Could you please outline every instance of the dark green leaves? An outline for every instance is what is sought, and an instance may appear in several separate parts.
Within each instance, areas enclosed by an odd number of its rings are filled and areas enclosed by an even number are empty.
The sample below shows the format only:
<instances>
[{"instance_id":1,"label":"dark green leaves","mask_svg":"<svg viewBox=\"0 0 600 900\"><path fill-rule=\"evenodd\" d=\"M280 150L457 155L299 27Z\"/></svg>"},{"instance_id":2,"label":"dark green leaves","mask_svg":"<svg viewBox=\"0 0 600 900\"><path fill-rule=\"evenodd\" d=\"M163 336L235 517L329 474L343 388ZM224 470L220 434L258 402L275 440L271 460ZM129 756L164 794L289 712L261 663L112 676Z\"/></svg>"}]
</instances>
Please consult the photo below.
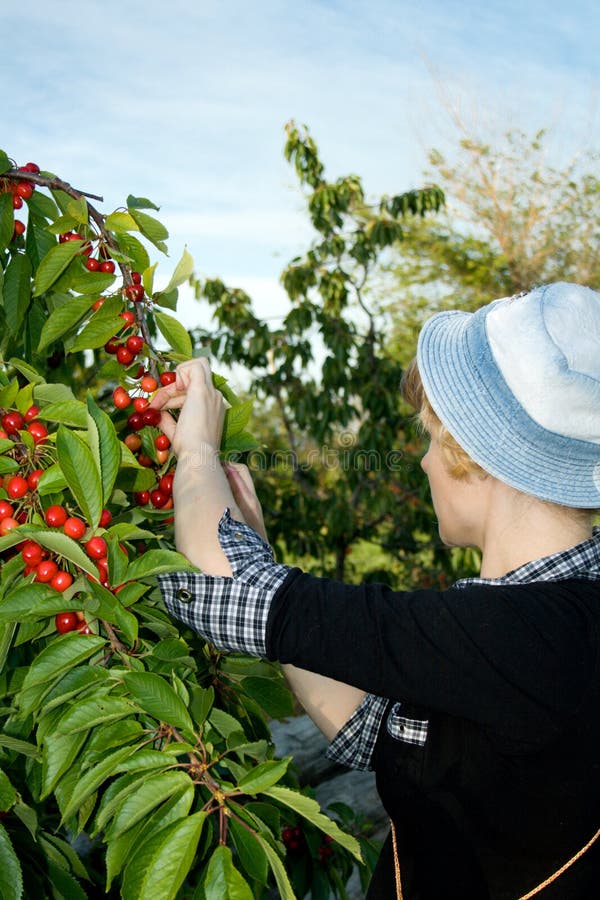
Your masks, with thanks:
<instances>
[{"instance_id":1,"label":"dark green leaves","mask_svg":"<svg viewBox=\"0 0 600 900\"><path fill-rule=\"evenodd\" d=\"M193 731L193 723L184 703L165 679L159 675L147 672L132 672L124 675L123 679L126 687L139 706L159 721L168 723L176 727L183 728Z\"/></svg>"},{"instance_id":2,"label":"dark green leaves","mask_svg":"<svg viewBox=\"0 0 600 900\"><path fill-rule=\"evenodd\" d=\"M80 252L83 242L75 240L55 245L41 261L35 276L33 296L38 296L49 289L69 265L76 255Z\"/></svg>"},{"instance_id":3,"label":"dark green leaves","mask_svg":"<svg viewBox=\"0 0 600 900\"><path fill-rule=\"evenodd\" d=\"M97 464L90 449L77 434L60 425L56 441L59 465L81 510L88 521L94 526L98 524L103 506L103 497L101 477Z\"/></svg>"}]
</instances>

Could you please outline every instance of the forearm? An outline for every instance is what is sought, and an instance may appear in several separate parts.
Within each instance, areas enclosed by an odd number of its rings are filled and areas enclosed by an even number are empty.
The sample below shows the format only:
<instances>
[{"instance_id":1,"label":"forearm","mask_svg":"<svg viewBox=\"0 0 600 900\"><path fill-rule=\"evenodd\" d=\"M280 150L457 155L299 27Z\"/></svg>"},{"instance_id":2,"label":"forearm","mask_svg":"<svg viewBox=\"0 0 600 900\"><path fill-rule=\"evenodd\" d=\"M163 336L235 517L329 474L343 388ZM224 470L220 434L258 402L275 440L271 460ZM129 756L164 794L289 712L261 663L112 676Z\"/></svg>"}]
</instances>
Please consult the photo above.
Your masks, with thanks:
<instances>
[{"instance_id":1,"label":"forearm","mask_svg":"<svg viewBox=\"0 0 600 900\"><path fill-rule=\"evenodd\" d=\"M302 669L290 664L286 664L282 667L292 690L304 709L326 738L331 741L358 707L366 695L364 691L333 679Z\"/></svg>"},{"instance_id":2,"label":"forearm","mask_svg":"<svg viewBox=\"0 0 600 900\"><path fill-rule=\"evenodd\" d=\"M243 520L220 462L217 451L206 443L194 453L182 455L178 458L173 490L175 517L175 537L177 549L206 574L214 575L231 576L231 568L218 540L218 523L226 507L230 508L233 519Z\"/></svg>"}]
</instances>

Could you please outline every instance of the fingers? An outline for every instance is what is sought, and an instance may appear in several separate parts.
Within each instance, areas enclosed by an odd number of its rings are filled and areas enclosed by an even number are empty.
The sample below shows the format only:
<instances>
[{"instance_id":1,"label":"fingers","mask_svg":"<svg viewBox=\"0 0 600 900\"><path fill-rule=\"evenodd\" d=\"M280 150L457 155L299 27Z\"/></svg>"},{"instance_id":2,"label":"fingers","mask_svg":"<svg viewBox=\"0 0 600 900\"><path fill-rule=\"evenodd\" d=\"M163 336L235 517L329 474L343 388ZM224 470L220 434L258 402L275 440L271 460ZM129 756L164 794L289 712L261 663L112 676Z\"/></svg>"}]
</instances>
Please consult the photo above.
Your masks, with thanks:
<instances>
[{"instance_id":1,"label":"fingers","mask_svg":"<svg viewBox=\"0 0 600 900\"><path fill-rule=\"evenodd\" d=\"M205 356L179 364L176 369L176 378L175 382L160 388L156 391L149 405L160 410L167 409L177 409L182 407L190 388L201 390L206 387L214 390L212 383L212 375L209 362Z\"/></svg>"}]
</instances>

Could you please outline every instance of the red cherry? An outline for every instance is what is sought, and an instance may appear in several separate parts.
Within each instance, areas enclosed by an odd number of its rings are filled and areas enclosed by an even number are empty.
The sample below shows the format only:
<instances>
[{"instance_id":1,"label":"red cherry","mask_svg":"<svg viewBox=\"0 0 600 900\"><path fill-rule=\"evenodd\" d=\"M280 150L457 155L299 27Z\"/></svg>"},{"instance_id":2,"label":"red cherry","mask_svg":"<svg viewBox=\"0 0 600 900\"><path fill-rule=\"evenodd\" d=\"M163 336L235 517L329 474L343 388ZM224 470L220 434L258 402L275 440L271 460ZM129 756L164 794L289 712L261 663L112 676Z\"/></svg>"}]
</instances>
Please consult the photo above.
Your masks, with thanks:
<instances>
[{"instance_id":1,"label":"red cherry","mask_svg":"<svg viewBox=\"0 0 600 900\"><path fill-rule=\"evenodd\" d=\"M36 490L38 486L40 478L44 472L44 470L40 468L33 471L27 476L27 482L30 490Z\"/></svg>"},{"instance_id":2,"label":"red cherry","mask_svg":"<svg viewBox=\"0 0 600 900\"><path fill-rule=\"evenodd\" d=\"M118 315L125 321L126 325L130 326L134 324L135 320L135 316L133 312L126 310Z\"/></svg>"},{"instance_id":3,"label":"red cherry","mask_svg":"<svg viewBox=\"0 0 600 900\"><path fill-rule=\"evenodd\" d=\"M102 537L97 536L90 539L85 545L85 549L88 556L92 559L98 560L107 555L107 546L106 542Z\"/></svg>"},{"instance_id":4,"label":"red cherry","mask_svg":"<svg viewBox=\"0 0 600 900\"><path fill-rule=\"evenodd\" d=\"M143 397L136 397L133 401L134 409L135 407L136 412L141 413L148 407L149 403L148 399Z\"/></svg>"},{"instance_id":5,"label":"red cherry","mask_svg":"<svg viewBox=\"0 0 600 900\"><path fill-rule=\"evenodd\" d=\"M170 446L170 441L166 434L159 434L155 439L154 443L157 450L162 451L168 450Z\"/></svg>"},{"instance_id":6,"label":"red cherry","mask_svg":"<svg viewBox=\"0 0 600 900\"><path fill-rule=\"evenodd\" d=\"M77 232L71 232L67 234L66 239L68 241L82 241L83 239L82 235Z\"/></svg>"},{"instance_id":7,"label":"red cherry","mask_svg":"<svg viewBox=\"0 0 600 900\"><path fill-rule=\"evenodd\" d=\"M142 412L142 420L144 425L153 426L157 426L160 421L161 417L161 413L157 408L149 407Z\"/></svg>"},{"instance_id":8,"label":"red cherry","mask_svg":"<svg viewBox=\"0 0 600 900\"><path fill-rule=\"evenodd\" d=\"M105 301L105 297L99 297L92 305L91 309L93 310L91 311L97 312L103 305ZM105 351L106 349L106 344L105 346ZM106 351L109 352L111 351Z\"/></svg>"},{"instance_id":9,"label":"red cherry","mask_svg":"<svg viewBox=\"0 0 600 900\"><path fill-rule=\"evenodd\" d=\"M26 541L23 546L21 552L22 559L27 565L37 567L42 560L44 551L40 545L34 541Z\"/></svg>"},{"instance_id":10,"label":"red cherry","mask_svg":"<svg viewBox=\"0 0 600 900\"><path fill-rule=\"evenodd\" d=\"M105 260L101 262L99 268L101 272L111 274L115 273L115 263L111 260Z\"/></svg>"},{"instance_id":11,"label":"red cherry","mask_svg":"<svg viewBox=\"0 0 600 900\"><path fill-rule=\"evenodd\" d=\"M23 416L18 411L13 411L2 416L2 425L5 431L9 434L17 434L19 430L23 428L24 422Z\"/></svg>"},{"instance_id":12,"label":"red cherry","mask_svg":"<svg viewBox=\"0 0 600 900\"><path fill-rule=\"evenodd\" d=\"M156 457L158 462L161 466L168 460L169 456L169 450L163 450L157 449L156 453Z\"/></svg>"},{"instance_id":13,"label":"red cherry","mask_svg":"<svg viewBox=\"0 0 600 900\"><path fill-rule=\"evenodd\" d=\"M157 508L163 508L168 501L169 496L159 489L155 489L150 492L150 499L153 505Z\"/></svg>"},{"instance_id":14,"label":"red cherry","mask_svg":"<svg viewBox=\"0 0 600 900\"><path fill-rule=\"evenodd\" d=\"M124 409L128 407L131 403L131 398L128 392L124 388L119 386L113 392L113 402L116 408L120 409Z\"/></svg>"},{"instance_id":15,"label":"red cherry","mask_svg":"<svg viewBox=\"0 0 600 900\"><path fill-rule=\"evenodd\" d=\"M137 335L132 335L126 339L126 344L127 348L135 355L140 352L144 344L144 340L141 336Z\"/></svg>"},{"instance_id":16,"label":"red cherry","mask_svg":"<svg viewBox=\"0 0 600 900\"><path fill-rule=\"evenodd\" d=\"M67 520L68 516L67 512L63 506L59 505L52 505L45 511L45 520L48 525L52 527L63 527Z\"/></svg>"},{"instance_id":17,"label":"red cherry","mask_svg":"<svg viewBox=\"0 0 600 900\"><path fill-rule=\"evenodd\" d=\"M22 208L23 204L23 201L22 197L17 194L13 194L12 201L13 209L18 209Z\"/></svg>"},{"instance_id":18,"label":"red cherry","mask_svg":"<svg viewBox=\"0 0 600 900\"><path fill-rule=\"evenodd\" d=\"M139 272L133 271L132 270L131 275L132 281L134 285L140 285L142 282L142 276Z\"/></svg>"},{"instance_id":19,"label":"red cherry","mask_svg":"<svg viewBox=\"0 0 600 900\"><path fill-rule=\"evenodd\" d=\"M124 289L124 293L128 300L132 302L139 302L143 299L144 295L144 287L140 284L133 284L128 286Z\"/></svg>"},{"instance_id":20,"label":"red cherry","mask_svg":"<svg viewBox=\"0 0 600 900\"><path fill-rule=\"evenodd\" d=\"M87 623L83 622L77 628L78 632L82 634L87 635L93 634L93 630L92 629Z\"/></svg>"},{"instance_id":21,"label":"red cherry","mask_svg":"<svg viewBox=\"0 0 600 900\"><path fill-rule=\"evenodd\" d=\"M28 423L29 422L36 418L40 411L40 408L36 405L31 405L27 410L24 415L24 421Z\"/></svg>"},{"instance_id":22,"label":"red cherry","mask_svg":"<svg viewBox=\"0 0 600 900\"><path fill-rule=\"evenodd\" d=\"M34 185L30 182L24 181L20 181L15 188L15 193L23 199L26 200L30 199L33 193L34 189Z\"/></svg>"},{"instance_id":23,"label":"red cherry","mask_svg":"<svg viewBox=\"0 0 600 900\"><path fill-rule=\"evenodd\" d=\"M132 362L134 358L133 354L128 350L126 346L122 345L117 348L116 354L117 360L121 365L126 366Z\"/></svg>"},{"instance_id":24,"label":"red cherry","mask_svg":"<svg viewBox=\"0 0 600 900\"><path fill-rule=\"evenodd\" d=\"M99 524L101 528L105 528L109 525L112 520L112 513L108 509L104 508L102 511Z\"/></svg>"},{"instance_id":25,"label":"red cherry","mask_svg":"<svg viewBox=\"0 0 600 900\"><path fill-rule=\"evenodd\" d=\"M140 383L141 389L147 393L153 393L157 389L158 385L156 379L151 376L147 375L142 378Z\"/></svg>"},{"instance_id":26,"label":"red cherry","mask_svg":"<svg viewBox=\"0 0 600 900\"><path fill-rule=\"evenodd\" d=\"M170 472L162 476L159 482L159 486L161 490L166 494L170 496L173 491L174 473Z\"/></svg>"},{"instance_id":27,"label":"red cherry","mask_svg":"<svg viewBox=\"0 0 600 900\"><path fill-rule=\"evenodd\" d=\"M151 457L145 454L138 454L138 463L142 466L149 468L151 468L154 463Z\"/></svg>"},{"instance_id":28,"label":"red cherry","mask_svg":"<svg viewBox=\"0 0 600 900\"><path fill-rule=\"evenodd\" d=\"M171 371L165 371L160 374L159 378L160 378L161 385L166 386L175 382L176 380L176 373Z\"/></svg>"},{"instance_id":29,"label":"red cherry","mask_svg":"<svg viewBox=\"0 0 600 900\"><path fill-rule=\"evenodd\" d=\"M58 565L52 560L44 560L37 566L36 570L35 581L45 583L50 582L58 572Z\"/></svg>"},{"instance_id":30,"label":"red cherry","mask_svg":"<svg viewBox=\"0 0 600 900\"><path fill-rule=\"evenodd\" d=\"M117 354L118 350L122 345L115 336L109 340L104 346L105 351L109 354L113 355Z\"/></svg>"},{"instance_id":31,"label":"red cherry","mask_svg":"<svg viewBox=\"0 0 600 900\"><path fill-rule=\"evenodd\" d=\"M18 499L24 496L29 491L29 486L26 479L21 476L12 476L8 481L5 487L10 498L13 499Z\"/></svg>"},{"instance_id":32,"label":"red cherry","mask_svg":"<svg viewBox=\"0 0 600 900\"><path fill-rule=\"evenodd\" d=\"M11 504L4 500L0 500L0 521L4 519L13 515L14 510Z\"/></svg>"},{"instance_id":33,"label":"red cherry","mask_svg":"<svg viewBox=\"0 0 600 900\"><path fill-rule=\"evenodd\" d=\"M62 593L72 585L73 581L72 575L68 572L63 570L59 570L50 581L50 585L57 591Z\"/></svg>"},{"instance_id":34,"label":"red cherry","mask_svg":"<svg viewBox=\"0 0 600 900\"><path fill-rule=\"evenodd\" d=\"M33 421L28 425L27 430L32 436L36 444L44 443L48 435L48 432L45 426L39 421Z\"/></svg>"},{"instance_id":35,"label":"red cherry","mask_svg":"<svg viewBox=\"0 0 600 900\"><path fill-rule=\"evenodd\" d=\"M61 634L67 633L77 629L80 623L76 612L69 612L58 613L55 618L55 626L57 631Z\"/></svg>"},{"instance_id":36,"label":"red cherry","mask_svg":"<svg viewBox=\"0 0 600 900\"><path fill-rule=\"evenodd\" d=\"M8 533L18 527L20 523L14 518L9 516L4 518L0 522L0 535L3 536L7 535Z\"/></svg>"},{"instance_id":37,"label":"red cherry","mask_svg":"<svg viewBox=\"0 0 600 900\"><path fill-rule=\"evenodd\" d=\"M128 424L129 428L133 431L138 431L143 428L144 424L141 413L135 412L130 415L128 419Z\"/></svg>"},{"instance_id":38,"label":"red cherry","mask_svg":"<svg viewBox=\"0 0 600 900\"><path fill-rule=\"evenodd\" d=\"M24 223L18 219L14 219L14 226L13 237L15 237L24 234L26 227Z\"/></svg>"},{"instance_id":39,"label":"red cherry","mask_svg":"<svg viewBox=\"0 0 600 900\"><path fill-rule=\"evenodd\" d=\"M75 517L68 517L63 525L63 530L65 534L74 539L77 540L81 539L87 529L86 523L82 519Z\"/></svg>"},{"instance_id":40,"label":"red cherry","mask_svg":"<svg viewBox=\"0 0 600 900\"><path fill-rule=\"evenodd\" d=\"M139 492L134 493L134 498L136 505L141 506L147 505L150 499L150 493L147 489Z\"/></svg>"},{"instance_id":41,"label":"red cherry","mask_svg":"<svg viewBox=\"0 0 600 900\"><path fill-rule=\"evenodd\" d=\"M100 262L97 258L90 257L86 260L85 265L86 269L91 272L97 272L100 268Z\"/></svg>"},{"instance_id":42,"label":"red cherry","mask_svg":"<svg viewBox=\"0 0 600 900\"><path fill-rule=\"evenodd\" d=\"M22 165L21 170L29 172L33 174L39 174L40 170L39 166L33 162L27 162L23 167Z\"/></svg>"},{"instance_id":43,"label":"red cherry","mask_svg":"<svg viewBox=\"0 0 600 900\"><path fill-rule=\"evenodd\" d=\"M69 232L67 232L59 234L59 243L65 243L69 238Z\"/></svg>"}]
</instances>

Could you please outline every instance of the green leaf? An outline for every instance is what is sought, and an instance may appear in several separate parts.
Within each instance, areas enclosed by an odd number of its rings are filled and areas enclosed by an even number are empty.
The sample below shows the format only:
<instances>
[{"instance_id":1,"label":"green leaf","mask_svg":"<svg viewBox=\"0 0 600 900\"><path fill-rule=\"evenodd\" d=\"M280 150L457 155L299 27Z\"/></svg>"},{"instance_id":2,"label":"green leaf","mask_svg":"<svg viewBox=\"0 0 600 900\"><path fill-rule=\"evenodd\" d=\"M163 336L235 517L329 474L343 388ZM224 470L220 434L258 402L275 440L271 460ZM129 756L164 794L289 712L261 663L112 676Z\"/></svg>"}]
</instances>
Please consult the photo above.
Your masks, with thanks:
<instances>
[{"instance_id":1,"label":"green leaf","mask_svg":"<svg viewBox=\"0 0 600 900\"><path fill-rule=\"evenodd\" d=\"M274 875L279 893L280 900L296 900L295 896L286 871L282 861L270 844L257 832L256 838L267 858Z\"/></svg>"},{"instance_id":2,"label":"green leaf","mask_svg":"<svg viewBox=\"0 0 600 900\"><path fill-rule=\"evenodd\" d=\"M105 220L105 226L108 230L118 232L139 231L140 229L136 221L130 213L121 211L117 211L108 215Z\"/></svg>"},{"instance_id":3,"label":"green leaf","mask_svg":"<svg viewBox=\"0 0 600 900\"><path fill-rule=\"evenodd\" d=\"M266 884L268 873L268 861L263 849L252 832L232 818L229 818L229 829L232 836L234 845L243 867L250 877L258 881L262 884Z\"/></svg>"},{"instance_id":4,"label":"green leaf","mask_svg":"<svg viewBox=\"0 0 600 900\"><path fill-rule=\"evenodd\" d=\"M15 254L11 259L4 273L3 301L6 323L13 335L17 335L21 328L25 314L29 306L31 293L30 281L31 277L31 264L29 258L23 254Z\"/></svg>"},{"instance_id":5,"label":"green leaf","mask_svg":"<svg viewBox=\"0 0 600 900\"><path fill-rule=\"evenodd\" d=\"M40 479L37 490L40 496L45 496L49 494L61 492L68 487L67 482L58 464L54 464L46 469Z\"/></svg>"},{"instance_id":6,"label":"green leaf","mask_svg":"<svg viewBox=\"0 0 600 900\"><path fill-rule=\"evenodd\" d=\"M79 754L88 736L86 732L74 734L64 734L60 735L52 734L47 735L44 742L44 750L42 758L41 793L40 799L44 799L51 793L62 776L68 771Z\"/></svg>"},{"instance_id":7,"label":"green leaf","mask_svg":"<svg viewBox=\"0 0 600 900\"><path fill-rule=\"evenodd\" d=\"M4 747L8 750L13 751L32 758L38 756L38 748L34 745L27 742L2 733L0 733L0 747Z\"/></svg>"},{"instance_id":8,"label":"green leaf","mask_svg":"<svg viewBox=\"0 0 600 900\"><path fill-rule=\"evenodd\" d=\"M220 846L212 853L204 881L204 891L206 900L253 900L253 894L249 886L243 877L235 868L233 864L231 850L225 846Z\"/></svg>"},{"instance_id":9,"label":"green leaf","mask_svg":"<svg viewBox=\"0 0 600 900\"><path fill-rule=\"evenodd\" d=\"M192 257L185 247L182 256L176 267L170 280L163 292L167 294L175 288L188 281L194 270L194 262Z\"/></svg>"},{"instance_id":10,"label":"green leaf","mask_svg":"<svg viewBox=\"0 0 600 900\"><path fill-rule=\"evenodd\" d=\"M87 412L85 404L78 400L72 399L48 404L41 409L38 418L47 421L71 426L77 428L85 428L87 423Z\"/></svg>"},{"instance_id":11,"label":"green leaf","mask_svg":"<svg viewBox=\"0 0 600 900\"><path fill-rule=\"evenodd\" d=\"M195 792L191 782L185 790L174 795L161 805L148 819L145 823L141 822L135 827L123 833L119 838L109 842L106 854L107 884L107 891L113 879L127 863L132 855L131 848L135 846L139 850L143 843L168 825L187 816L194 800Z\"/></svg>"},{"instance_id":12,"label":"green leaf","mask_svg":"<svg viewBox=\"0 0 600 900\"><path fill-rule=\"evenodd\" d=\"M108 834L108 840L115 839L146 816L161 803L175 794L183 791L192 783L188 775L181 771L167 771L147 777L145 781L134 793L125 799L112 821Z\"/></svg>"},{"instance_id":13,"label":"green leaf","mask_svg":"<svg viewBox=\"0 0 600 900\"><path fill-rule=\"evenodd\" d=\"M261 763L250 771L238 782L238 786L244 793L254 795L264 791L278 782L286 772L292 757L287 757L280 760L269 760Z\"/></svg>"},{"instance_id":14,"label":"green leaf","mask_svg":"<svg viewBox=\"0 0 600 900\"><path fill-rule=\"evenodd\" d=\"M218 708L213 708L210 713L209 720L212 726L226 739L233 733L238 732L243 732L243 728L239 721L225 711Z\"/></svg>"},{"instance_id":15,"label":"green leaf","mask_svg":"<svg viewBox=\"0 0 600 900\"><path fill-rule=\"evenodd\" d=\"M73 875L54 862L49 860L48 863L48 870L49 880L53 888L53 893L58 892L58 896L70 900L88 900L87 895Z\"/></svg>"},{"instance_id":16,"label":"green leaf","mask_svg":"<svg viewBox=\"0 0 600 900\"><path fill-rule=\"evenodd\" d=\"M11 161L8 156L4 150L0 150L0 175L12 167Z\"/></svg>"},{"instance_id":17,"label":"green leaf","mask_svg":"<svg viewBox=\"0 0 600 900\"><path fill-rule=\"evenodd\" d=\"M87 349L95 349L102 346L123 328L123 320L118 316L123 306L121 297L112 297L107 299L100 308L85 325L69 347L69 352L75 353Z\"/></svg>"},{"instance_id":18,"label":"green leaf","mask_svg":"<svg viewBox=\"0 0 600 900\"><path fill-rule=\"evenodd\" d=\"M69 265L74 258L80 251L84 241L67 241L53 247L42 260L35 275L33 297L40 295L49 289Z\"/></svg>"},{"instance_id":19,"label":"green leaf","mask_svg":"<svg viewBox=\"0 0 600 900\"><path fill-rule=\"evenodd\" d=\"M0 895L3 900L19 900L23 895L23 878L20 864L9 837L3 825L0 824Z\"/></svg>"},{"instance_id":20,"label":"green leaf","mask_svg":"<svg viewBox=\"0 0 600 900\"><path fill-rule=\"evenodd\" d=\"M98 525L103 507L103 502L101 476L97 465L89 448L78 435L61 425L58 430L56 443L59 465L84 516L94 529Z\"/></svg>"},{"instance_id":21,"label":"green leaf","mask_svg":"<svg viewBox=\"0 0 600 900\"><path fill-rule=\"evenodd\" d=\"M0 811L7 811L13 806L17 799L18 794L5 772L0 769Z\"/></svg>"},{"instance_id":22,"label":"green leaf","mask_svg":"<svg viewBox=\"0 0 600 900\"><path fill-rule=\"evenodd\" d=\"M185 328L178 320L166 313L159 312L155 312L155 318L156 324L161 333L174 351L188 358L192 358L193 349L191 339L189 334Z\"/></svg>"},{"instance_id":23,"label":"green leaf","mask_svg":"<svg viewBox=\"0 0 600 900\"><path fill-rule=\"evenodd\" d=\"M169 683L162 676L149 672L130 672L123 675L123 680L132 697L142 709L160 721L181 728L186 728L193 732L193 722L183 702L175 692Z\"/></svg>"},{"instance_id":24,"label":"green leaf","mask_svg":"<svg viewBox=\"0 0 600 900\"><path fill-rule=\"evenodd\" d=\"M125 869L121 891L123 900L174 900L194 860L206 813L201 811L177 821L162 829L139 848Z\"/></svg>"},{"instance_id":25,"label":"green leaf","mask_svg":"<svg viewBox=\"0 0 600 900\"><path fill-rule=\"evenodd\" d=\"M278 719L294 715L294 706L293 695L282 679L255 677L248 677L243 680L242 685L244 691L272 718Z\"/></svg>"},{"instance_id":26,"label":"green leaf","mask_svg":"<svg viewBox=\"0 0 600 900\"><path fill-rule=\"evenodd\" d=\"M39 374L33 366L18 358L12 357L9 361L10 365L19 371L26 379L26 380L35 384L40 384L44 382L43 376Z\"/></svg>"},{"instance_id":27,"label":"green leaf","mask_svg":"<svg viewBox=\"0 0 600 900\"><path fill-rule=\"evenodd\" d=\"M108 754L97 764L89 768L78 777L74 791L62 809L62 822L67 821L80 808L90 795L94 793L105 781L116 773L118 765L136 752L137 747L126 746L118 749Z\"/></svg>"},{"instance_id":28,"label":"green leaf","mask_svg":"<svg viewBox=\"0 0 600 900\"><path fill-rule=\"evenodd\" d=\"M134 235L123 233L119 233L114 236L120 249L127 259L131 261L132 266L140 273L145 271L150 265L150 261L148 253L145 247Z\"/></svg>"},{"instance_id":29,"label":"green leaf","mask_svg":"<svg viewBox=\"0 0 600 900\"><path fill-rule=\"evenodd\" d=\"M75 297L53 310L43 326L38 347L38 353L77 325L86 313L90 310L91 302L88 297Z\"/></svg>"},{"instance_id":30,"label":"green leaf","mask_svg":"<svg viewBox=\"0 0 600 900\"><path fill-rule=\"evenodd\" d=\"M150 550L131 562L126 574L126 581L136 580L154 575L177 571L198 571L185 556L175 551L165 550Z\"/></svg>"},{"instance_id":31,"label":"green leaf","mask_svg":"<svg viewBox=\"0 0 600 900\"><path fill-rule=\"evenodd\" d=\"M105 693L96 693L86 698L79 699L77 703L62 716L56 726L56 733L76 733L103 724L118 720L137 713L138 709L132 702L125 698L111 696Z\"/></svg>"},{"instance_id":32,"label":"green leaf","mask_svg":"<svg viewBox=\"0 0 600 900\"><path fill-rule=\"evenodd\" d=\"M14 226L14 211L12 203L12 192L5 192L0 195L0 250L4 250L11 242L13 236Z\"/></svg>"},{"instance_id":33,"label":"green leaf","mask_svg":"<svg viewBox=\"0 0 600 900\"><path fill-rule=\"evenodd\" d=\"M343 832L338 825L321 812L318 803L311 798L285 787L274 786L262 791L262 793L287 806L305 818L322 831L330 836L362 863L362 859L360 847L356 839L352 836Z\"/></svg>"},{"instance_id":34,"label":"green leaf","mask_svg":"<svg viewBox=\"0 0 600 900\"><path fill-rule=\"evenodd\" d=\"M19 529L20 539L30 538L36 541L46 548L63 557L73 563L80 569L98 579L98 570L95 564L87 555L79 543L57 529L24 525Z\"/></svg>"},{"instance_id":35,"label":"green leaf","mask_svg":"<svg viewBox=\"0 0 600 900\"><path fill-rule=\"evenodd\" d=\"M82 225L87 225L89 217L88 206L85 197L81 197L75 198L70 196L66 203L66 213L72 216L76 223Z\"/></svg>"},{"instance_id":36,"label":"green leaf","mask_svg":"<svg viewBox=\"0 0 600 900\"><path fill-rule=\"evenodd\" d=\"M46 403L61 402L67 400L74 400L75 397L72 391L68 386L63 384L45 383L42 379L38 378L38 382L34 388L34 398L37 402Z\"/></svg>"},{"instance_id":37,"label":"green leaf","mask_svg":"<svg viewBox=\"0 0 600 900\"><path fill-rule=\"evenodd\" d=\"M243 431L251 416L253 405L253 400L246 400L226 410L224 433L226 440Z\"/></svg>"},{"instance_id":38,"label":"green leaf","mask_svg":"<svg viewBox=\"0 0 600 900\"><path fill-rule=\"evenodd\" d=\"M49 690L56 679L87 659L106 646L106 642L103 638L93 635L82 635L70 633L54 639L34 660L27 672L22 687L17 696L17 703L22 714L27 715L35 708L40 699Z\"/></svg>"},{"instance_id":39,"label":"green leaf","mask_svg":"<svg viewBox=\"0 0 600 900\"><path fill-rule=\"evenodd\" d=\"M132 195L128 195L126 202L127 207L130 209L152 209L158 212L160 208L154 204L151 200L141 197L136 197Z\"/></svg>"},{"instance_id":40,"label":"green leaf","mask_svg":"<svg viewBox=\"0 0 600 900\"><path fill-rule=\"evenodd\" d=\"M163 250L162 242L168 238L169 233L165 226L160 221L153 217L134 208L129 208L130 213L137 224L141 233L159 249Z\"/></svg>"},{"instance_id":41,"label":"green leaf","mask_svg":"<svg viewBox=\"0 0 600 900\"><path fill-rule=\"evenodd\" d=\"M120 443L113 424L110 418L95 402L92 396L88 392L87 401L87 407L91 421L88 426L88 432L90 439L90 445L96 458L96 462L101 474L103 504L107 503L111 495L119 469L120 459ZM93 422L94 428L90 427ZM96 444L96 435L98 443Z\"/></svg>"},{"instance_id":42,"label":"green leaf","mask_svg":"<svg viewBox=\"0 0 600 900\"><path fill-rule=\"evenodd\" d=\"M78 294L95 295L101 294L109 288L115 280L115 274L99 272L89 272L82 264L75 267L70 273L70 289Z\"/></svg>"}]
</instances>

